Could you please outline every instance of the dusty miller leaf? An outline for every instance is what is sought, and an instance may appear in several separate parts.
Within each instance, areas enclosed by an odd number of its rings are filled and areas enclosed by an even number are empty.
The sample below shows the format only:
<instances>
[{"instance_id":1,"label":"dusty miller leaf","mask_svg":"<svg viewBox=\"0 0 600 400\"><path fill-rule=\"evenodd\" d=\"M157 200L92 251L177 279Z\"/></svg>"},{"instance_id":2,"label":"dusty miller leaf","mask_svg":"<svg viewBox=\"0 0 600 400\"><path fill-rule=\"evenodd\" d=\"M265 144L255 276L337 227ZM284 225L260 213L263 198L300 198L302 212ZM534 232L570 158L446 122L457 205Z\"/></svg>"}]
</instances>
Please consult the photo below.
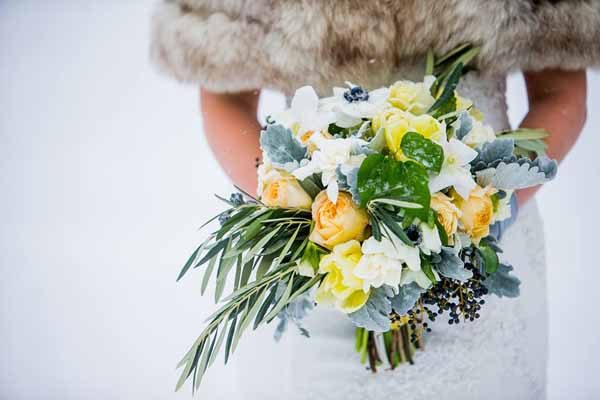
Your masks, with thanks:
<instances>
[{"instance_id":1,"label":"dusty miller leaf","mask_svg":"<svg viewBox=\"0 0 600 400\"><path fill-rule=\"evenodd\" d=\"M476 173L478 183L482 186L490 185L501 190L512 190L521 189L542 184L554 178L557 170L557 165L555 161L543 157L532 162L523 161L513 162L508 164L504 162L500 162L496 167L483 170Z\"/></svg>"},{"instance_id":2,"label":"dusty miller leaf","mask_svg":"<svg viewBox=\"0 0 600 400\"><path fill-rule=\"evenodd\" d=\"M476 170L484 169L488 167L493 163L499 160L508 160L513 156L514 146L514 140L510 139L501 139L491 142L485 143L481 148L477 150L479 154L471 164L476 167Z\"/></svg>"},{"instance_id":3,"label":"dusty miller leaf","mask_svg":"<svg viewBox=\"0 0 600 400\"><path fill-rule=\"evenodd\" d=\"M419 286L415 281L407 285L400 286L399 293L394 296L391 300L392 307L395 312L400 315L406 314L409 310L413 308L420 296L425 290Z\"/></svg>"},{"instance_id":4,"label":"dusty miller leaf","mask_svg":"<svg viewBox=\"0 0 600 400\"><path fill-rule=\"evenodd\" d=\"M352 313L348 314L349 317L356 326L377 332L387 332L390 328L390 321L388 316L392 310L390 300L388 297L386 288L380 287L382 288L372 289L369 298L363 307Z\"/></svg>"},{"instance_id":5,"label":"dusty miller leaf","mask_svg":"<svg viewBox=\"0 0 600 400\"><path fill-rule=\"evenodd\" d=\"M440 254L441 258L439 262L435 264L436 270L443 276L447 278L454 279L465 282L473 276L472 272L464 268L464 263L459 257L455 255L452 249L443 248Z\"/></svg>"},{"instance_id":6,"label":"dusty miller leaf","mask_svg":"<svg viewBox=\"0 0 600 400\"><path fill-rule=\"evenodd\" d=\"M495 273L488 275L483 283L490 293L497 295L499 297L507 297L511 298L518 297L520 293L519 287L520 283L519 279L510 273L513 269L511 265L506 265L501 263Z\"/></svg>"},{"instance_id":7,"label":"dusty miller leaf","mask_svg":"<svg viewBox=\"0 0 600 400\"><path fill-rule=\"evenodd\" d=\"M282 168L289 169L293 166L297 166L306 156L307 151L305 146L300 143L293 135L291 130L287 129L281 125L269 125L265 130L261 132L260 143L262 149L270 160L274 164Z\"/></svg>"},{"instance_id":8,"label":"dusty miller leaf","mask_svg":"<svg viewBox=\"0 0 600 400\"><path fill-rule=\"evenodd\" d=\"M337 171L337 178L338 184L342 190L345 190L351 193L354 202L360 205L360 195L358 189L358 173L359 169L358 167L350 169L351 170L344 171L338 166Z\"/></svg>"},{"instance_id":9,"label":"dusty miller leaf","mask_svg":"<svg viewBox=\"0 0 600 400\"><path fill-rule=\"evenodd\" d=\"M460 113L458 118L455 124L455 137L461 141L472 129L472 119L466 111L465 111Z\"/></svg>"},{"instance_id":10,"label":"dusty miller leaf","mask_svg":"<svg viewBox=\"0 0 600 400\"><path fill-rule=\"evenodd\" d=\"M304 293L304 294L295 299L289 304L278 314L279 322L274 333L274 340L279 341L287 329L289 322L295 324L302 336L310 337L308 330L303 326L301 321L314 309L314 303L309 293Z\"/></svg>"}]
</instances>

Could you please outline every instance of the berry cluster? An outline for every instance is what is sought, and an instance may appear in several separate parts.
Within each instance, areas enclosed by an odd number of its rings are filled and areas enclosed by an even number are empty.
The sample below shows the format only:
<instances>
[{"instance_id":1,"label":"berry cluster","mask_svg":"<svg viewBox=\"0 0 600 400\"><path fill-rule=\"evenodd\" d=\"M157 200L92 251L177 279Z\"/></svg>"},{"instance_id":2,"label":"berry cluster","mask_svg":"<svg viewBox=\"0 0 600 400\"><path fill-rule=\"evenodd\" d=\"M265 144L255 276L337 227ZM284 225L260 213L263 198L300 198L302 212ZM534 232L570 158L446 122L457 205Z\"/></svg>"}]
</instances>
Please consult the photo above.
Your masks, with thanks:
<instances>
[{"instance_id":1,"label":"berry cluster","mask_svg":"<svg viewBox=\"0 0 600 400\"><path fill-rule=\"evenodd\" d=\"M474 276L466 282L462 282L452 279L444 278L436 285L422 295L421 300L425 305L433 306L437 306L437 312L432 312L428 309L428 317L434 321L436 316L441 315L447 312L449 317L448 324L458 324L461 318L465 321L473 321L480 317L479 311L486 301L481 298L488 294L488 289L482 284L486 277L481 274L480 270L471 263L467 262L464 267L472 272Z\"/></svg>"}]
</instances>

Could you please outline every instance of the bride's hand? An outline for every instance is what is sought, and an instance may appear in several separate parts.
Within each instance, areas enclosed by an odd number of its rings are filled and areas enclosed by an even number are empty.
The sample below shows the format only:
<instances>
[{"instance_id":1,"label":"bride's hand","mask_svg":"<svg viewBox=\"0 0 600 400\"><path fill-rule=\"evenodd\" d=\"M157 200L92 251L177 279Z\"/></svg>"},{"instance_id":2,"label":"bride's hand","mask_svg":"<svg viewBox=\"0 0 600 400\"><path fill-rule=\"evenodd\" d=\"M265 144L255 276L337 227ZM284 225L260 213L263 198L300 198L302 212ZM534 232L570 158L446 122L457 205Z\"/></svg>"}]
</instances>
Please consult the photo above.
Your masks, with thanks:
<instances>
[{"instance_id":1,"label":"bride's hand","mask_svg":"<svg viewBox=\"0 0 600 400\"><path fill-rule=\"evenodd\" d=\"M577 71L551 70L544 70L537 72L528 72L524 73L529 102L529 110L520 127L544 129L551 134L547 140L548 146L548 156L560 162L572 148L584 125L587 113L586 97L587 85L585 70ZM522 205L531 198L538 188L530 188L518 192L518 201Z\"/></svg>"}]
</instances>

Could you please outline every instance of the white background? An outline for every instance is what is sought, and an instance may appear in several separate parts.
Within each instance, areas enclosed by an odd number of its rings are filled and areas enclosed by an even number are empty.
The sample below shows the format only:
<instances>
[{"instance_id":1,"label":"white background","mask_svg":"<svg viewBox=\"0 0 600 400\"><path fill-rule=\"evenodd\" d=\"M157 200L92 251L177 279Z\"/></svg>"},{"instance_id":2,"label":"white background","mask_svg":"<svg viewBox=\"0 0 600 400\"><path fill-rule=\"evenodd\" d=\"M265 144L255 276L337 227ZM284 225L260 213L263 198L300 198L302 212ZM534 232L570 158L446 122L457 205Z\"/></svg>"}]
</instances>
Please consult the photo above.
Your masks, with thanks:
<instances>
[{"instance_id":1,"label":"white background","mask_svg":"<svg viewBox=\"0 0 600 400\"><path fill-rule=\"evenodd\" d=\"M209 303L199 298L197 276L175 285L174 278L186 256L200 236L195 228L219 208L211 193L229 193L230 187L204 143L197 107L197 89L179 85L156 74L147 61L149 3L144 1L0 1L0 399L165 399L174 397L175 364L202 325ZM559 178L542 190L538 198L544 218L548 249L550 332L549 399L593 399L600 388L597 372L600 368L598 300L600 275L598 256L600 149L600 73L589 73L589 119L579 143L561 167ZM510 120L517 123L527 109L521 77L515 76L509 80ZM270 95L262 106L267 109L278 105L279 97ZM187 389L176 397L191 398Z\"/></svg>"}]
</instances>

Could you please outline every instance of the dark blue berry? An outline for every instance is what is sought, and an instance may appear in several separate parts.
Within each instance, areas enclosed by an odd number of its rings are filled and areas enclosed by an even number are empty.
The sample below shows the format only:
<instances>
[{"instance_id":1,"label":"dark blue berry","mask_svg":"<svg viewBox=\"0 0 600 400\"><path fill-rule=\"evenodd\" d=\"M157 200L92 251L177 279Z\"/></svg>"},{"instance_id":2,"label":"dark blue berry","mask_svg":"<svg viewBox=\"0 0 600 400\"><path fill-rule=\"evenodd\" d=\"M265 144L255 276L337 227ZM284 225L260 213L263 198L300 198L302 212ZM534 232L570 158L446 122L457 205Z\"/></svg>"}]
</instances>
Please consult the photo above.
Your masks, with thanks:
<instances>
[{"instance_id":1,"label":"dark blue berry","mask_svg":"<svg viewBox=\"0 0 600 400\"><path fill-rule=\"evenodd\" d=\"M238 207L244 204L245 203L243 197L241 193L232 193L230 197L230 201L234 206Z\"/></svg>"}]
</instances>

